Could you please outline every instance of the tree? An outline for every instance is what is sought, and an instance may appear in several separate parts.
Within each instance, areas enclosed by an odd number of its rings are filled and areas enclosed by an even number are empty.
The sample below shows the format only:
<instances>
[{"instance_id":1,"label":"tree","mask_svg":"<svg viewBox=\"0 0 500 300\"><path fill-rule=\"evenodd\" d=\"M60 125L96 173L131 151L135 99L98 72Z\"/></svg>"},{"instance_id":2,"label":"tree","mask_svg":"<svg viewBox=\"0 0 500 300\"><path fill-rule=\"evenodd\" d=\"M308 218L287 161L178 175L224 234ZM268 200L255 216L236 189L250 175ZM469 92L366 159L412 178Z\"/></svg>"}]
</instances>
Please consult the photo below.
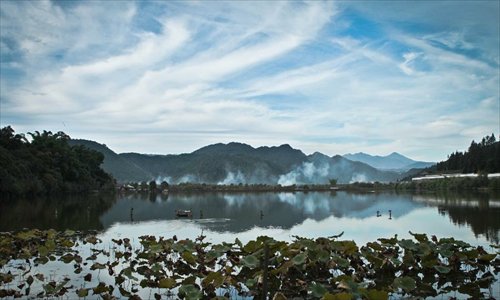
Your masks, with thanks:
<instances>
[{"instance_id":1,"label":"tree","mask_svg":"<svg viewBox=\"0 0 500 300\"><path fill-rule=\"evenodd\" d=\"M155 193L157 190L157 185L155 180L151 180L153 181L150 181L149 186L150 192Z\"/></svg>"},{"instance_id":2,"label":"tree","mask_svg":"<svg viewBox=\"0 0 500 300\"><path fill-rule=\"evenodd\" d=\"M333 179L329 179L329 182L331 186L336 186L337 184L337 179L335 178L331 178Z\"/></svg>"},{"instance_id":3,"label":"tree","mask_svg":"<svg viewBox=\"0 0 500 300\"><path fill-rule=\"evenodd\" d=\"M166 181L162 181L160 185L160 189L163 191L168 190L169 186L169 185Z\"/></svg>"},{"instance_id":4,"label":"tree","mask_svg":"<svg viewBox=\"0 0 500 300\"><path fill-rule=\"evenodd\" d=\"M11 126L0 129L0 193L11 195L44 194L63 192L80 192L99 189L113 186L113 180L111 176L103 171L100 166L105 157L99 152L80 146L69 146L68 141L70 137L61 131L54 134L49 131L27 133L32 137L30 142L21 134L15 134Z\"/></svg>"}]
</instances>

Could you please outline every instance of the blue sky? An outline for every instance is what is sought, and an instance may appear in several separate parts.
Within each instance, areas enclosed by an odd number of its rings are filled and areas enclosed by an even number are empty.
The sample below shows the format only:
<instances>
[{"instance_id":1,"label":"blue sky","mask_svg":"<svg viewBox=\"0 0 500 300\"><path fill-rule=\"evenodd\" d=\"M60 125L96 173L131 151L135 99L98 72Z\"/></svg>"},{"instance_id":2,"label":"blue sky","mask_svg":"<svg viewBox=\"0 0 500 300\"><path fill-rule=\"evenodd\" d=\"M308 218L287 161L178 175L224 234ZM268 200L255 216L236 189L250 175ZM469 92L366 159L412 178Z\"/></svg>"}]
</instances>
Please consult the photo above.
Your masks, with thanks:
<instances>
[{"instance_id":1,"label":"blue sky","mask_svg":"<svg viewBox=\"0 0 500 300\"><path fill-rule=\"evenodd\" d=\"M472 140L500 131L500 40L499 1L493 1L357 1L327 2L233 1L151 2L113 1L1 1L0 28L0 73L1 127L10 125L18 132L41 130L64 131L74 138L85 138L104 143L117 152L166 153L190 152L207 144L236 141L247 143L253 146L289 144L308 153L319 151L329 155L357 152L384 155L396 151L415 159L434 161L443 160L452 151L465 149Z\"/></svg>"}]
</instances>

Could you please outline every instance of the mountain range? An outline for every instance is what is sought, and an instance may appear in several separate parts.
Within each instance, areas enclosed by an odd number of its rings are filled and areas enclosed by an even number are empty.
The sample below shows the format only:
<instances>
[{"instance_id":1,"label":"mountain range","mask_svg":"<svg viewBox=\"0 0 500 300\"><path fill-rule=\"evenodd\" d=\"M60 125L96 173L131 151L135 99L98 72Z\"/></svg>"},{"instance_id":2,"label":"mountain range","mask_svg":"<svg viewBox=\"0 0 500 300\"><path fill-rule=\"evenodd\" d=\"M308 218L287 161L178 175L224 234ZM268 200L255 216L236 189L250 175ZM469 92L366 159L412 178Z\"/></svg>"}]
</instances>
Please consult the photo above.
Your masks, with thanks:
<instances>
[{"instance_id":1,"label":"mountain range","mask_svg":"<svg viewBox=\"0 0 500 300\"><path fill-rule=\"evenodd\" d=\"M336 155L331 157L318 152L308 155L286 144L279 146L255 148L249 145L240 143L214 144L199 149L191 153L175 155L156 155L133 153L116 153L103 144L87 140L70 140L71 145L83 145L91 149L101 152L104 156L103 169L112 175L118 182L145 181L153 180L174 183L191 182L219 184L279 184L283 185L300 184L327 184L331 178L337 179L339 183L362 182L370 182L374 181L385 182L395 181L406 176L415 170L406 170L402 173L401 168L394 168L398 171L377 168L367 163L349 159L344 156ZM406 167L416 162L401 155L397 154L407 162Z\"/></svg>"},{"instance_id":2,"label":"mountain range","mask_svg":"<svg viewBox=\"0 0 500 300\"><path fill-rule=\"evenodd\" d=\"M380 170L391 170L403 172L414 169L426 168L436 164L433 162L415 161L398 153L394 152L386 156L374 156L364 153L361 152L353 154L345 154L344 157L350 160L362 162Z\"/></svg>"}]
</instances>

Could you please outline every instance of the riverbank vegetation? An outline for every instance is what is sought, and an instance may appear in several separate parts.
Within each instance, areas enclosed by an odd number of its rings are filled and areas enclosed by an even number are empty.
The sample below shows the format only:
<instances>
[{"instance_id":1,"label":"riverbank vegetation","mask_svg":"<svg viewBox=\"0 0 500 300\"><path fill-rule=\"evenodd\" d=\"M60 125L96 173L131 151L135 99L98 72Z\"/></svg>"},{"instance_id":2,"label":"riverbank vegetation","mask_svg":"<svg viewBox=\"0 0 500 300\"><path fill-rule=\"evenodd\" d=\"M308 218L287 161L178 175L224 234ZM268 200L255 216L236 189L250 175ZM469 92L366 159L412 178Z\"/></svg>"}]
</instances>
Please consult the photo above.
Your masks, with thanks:
<instances>
[{"instance_id":1,"label":"riverbank vegetation","mask_svg":"<svg viewBox=\"0 0 500 300\"><path fill-rule=\"evenodd\" d=\"M280 185L260 184L230 184L226 185L214 184L191 183L169 184L165 182L158 184L153 181L149 182L132 182L123 184L118 187L119 191L125 193L146 193L157 194L161 193L165 194L170 193L199 193L208 192L241 193L278 192L334 192L338 191L361 192L376 192L397 191L408 192L431 191L466 191L489 190L500 190L500 177L492 178L488 178L484 176L476 177L455 177L439 179L414 181L406 181L389 183L373 182L355 182L348 184L299 184L284 186Z\"/></svg>"},{"instance_id":2,"label":"riverbank vegetation","mask_svg":"<svg viewBox=\"0 0 500 300\"><path fill-rule=\"evenodd\" d=\"M451 177L439 179L435 179L401 182L394 185L396 190L405 191L457 191L480 190L500 190L500 177L489 178L485 175L480 175L476 177Z\"/></svg>"},{"instance_id":3,"label":"riverbank vegetation","mask_svg":"<svg viewBox=\"0 0 500 300\"><path fill-rule=\"evenodd\" d=\"M79 193L94 190L101 190L114 187L112 177L104 172L100 166L104 158L101 153L86 148L82 146L72 146L68 145L69 136L62 132L53 133L49 131L30 133L28 138L22 134L16 134L9 125L0 130L0 194L5 198L27 195L50 195L58 193Z\"/></svg>"},{"instance_id":4,"label":"riverbank vegetation","mask_svg":"<svg viewBox=\"0 0 500 300\"><path fill-rule=\"evenodd\" d=\"M253 193L264 192L296 192L301 191L305 192L310 191L329 191L338 189L338 187L327 184L297 184L285 186L281 185L263 184L217 184L195 183L189 183L169 184L164 181L158 184L154 181L148 182L130 182L119 186L119 190L123 192L158 193L167 193L212 192L249 192Z\"/></svg>"},{"instance_id":5,"label":"riverbank vegetation","mask_svg":"<svg viewBox=\"0 0 500 300\"><path fill-rule=\"evenodd\" d=\"M175 298L194 299L224 299L241 296L278 299L297 297L304 299L387 299L392 296L425 297L460 293L476 299L492 297L490 289L500 269L498 246L494 246L496 253L489 253L482 247L469 244L452 238L440 238L411 233L413 239L384 238L359 246L352 240L339 240L342 234L333 237L312 239L297 237L290 243L263 236L244 244L237 239L231 243L212 244L204 241L205 236L199 236L196 240L143 236L133 243L130 238L113 239L108 246L93 234L81 234L68 230L64 232L32 230L0 234L0 297L20 297L24 296L81 298L89 296L106 298L121 297L132 299L150 298L153 294L155 299ZM66 270L69 274L51 273L53 269Z\"/></svg>"}]
</instances>

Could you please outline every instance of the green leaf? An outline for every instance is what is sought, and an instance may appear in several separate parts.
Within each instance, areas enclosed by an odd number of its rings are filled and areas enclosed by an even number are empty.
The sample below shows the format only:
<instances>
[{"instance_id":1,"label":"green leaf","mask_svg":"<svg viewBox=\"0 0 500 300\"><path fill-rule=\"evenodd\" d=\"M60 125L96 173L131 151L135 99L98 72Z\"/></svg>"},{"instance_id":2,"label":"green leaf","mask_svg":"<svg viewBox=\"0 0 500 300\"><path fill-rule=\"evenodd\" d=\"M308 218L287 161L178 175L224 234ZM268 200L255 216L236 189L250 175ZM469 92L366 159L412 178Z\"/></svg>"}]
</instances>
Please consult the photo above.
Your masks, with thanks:
<instances>
[{"instance_id":1,"label":"green leaf","mask_svg":"<svg viewBox=\"0 0 500 300\"><path fill-rule=\"evenodd\" d=\"M257 282L255 279L251 278L249 279L245 282L245 285L250 288L254 287Z\"/></svg>"},{"instance_id":2,"label":"green leaf","mask_svg":"<svg viewBox=\"0 0 500 300\"><path fill-rule=\"evenodd\" d=\"M49 295L54 293L55 291L55 282L50 282L47 284L43 285L43 288L46 293L47 294Z\"/></svg>"},{"instance_id":3,"label":"green leaf","mask_svg":"<svg viewBox=\"0 0 500 300\"><path fill-rule=\"evenodd\" d=\"M40 256L44 257L48 255L49 251L47 247L43 246L39 246L38 248L38 252Z\"/></svg>"},{"instance_id":4,"label":"green leaf","mask_svg":"<svg viewBox=\"0 0 500 300\"><path fill-rule=\"evenodd\" d=\"M210 272L202 281L202 286L205 287L211 285L216 288L220 287L223 283L224 282L224 278L222 274L218 272Z\"/></svg>"},{"instance_id":5,"label":"green leaf","mask_svg":"<svg viewBox=\"0 0 500 300\"><path fill-rule=\"evenodd\" d=\"M182 281L182 285L194 285L196 283L197 279L197 277L193 275L191 276L190 276L186 278Z\"/></svg>"},{"instance_id":6,"label":"green leaf","mask_svg":"<svg viewBox=\"0 0 500 300\"><path fill-rule=\"evenodd\" d=\"M121 295L125 297L130 297L132 294L126 290L121 286L119 286L119 290Z\"/></svg>"},{"instance_id":7,"label":"green leaf","mask_svg":"<svg viewBox=\"0 0 500 300\"><path fill-rule=\"evenodd\" d=\"M366 245L374 250L380 251L384 249L382 247L379 243L375 242L368 242Z\"/></svg>"},{"instance_id":8,"label":"green leaf","mask_svg":"<svg viewBox=\"0 0 500 300\"><path fill-rule=\"evenodd\" d=\"M355 242L353 241L335 241L331 243L333 249L345 255L351 255L358 251L358 248Z\"/></svg>"},{"instance_id":9,"label":"green leaf","mask_svg":"<svg viewBox=\"0 0 500 300\"><path fill-rule=\"evenodd\" d=\"M398 242L398 243L402 248L407 249L413 251L418 251L418 247L416 243L412 240L408 239L404 239Z\"/></svg>"},{"instance_id":10,"label":"green leaf","mask_svg":"<svg viewBox=\"0 0 500 300\"><path fill-rule=\"evenodd\" d=\"M370 289L372 290L367 290L365 294L368 300L387 300L389 296L388 293L389 292Z\"/></svg>"},{"instance_id":11,"label":"green leaf","mask_svg":"<svg viewBox=\"0 0 500 300\"><path fill-rule=\"evenodd\" d=\"M97 238L98 237L92 236L89 237L84 240L87 242L95 245L96 244L101 241Z\"/></svg>"},{"instance_id":12,"label":"green leaf","mask_svg":"<svg viewBox=\"0 0 500 300\"><path fill-rule=\"evenodd\" d=\"M60 256L60 260L67 264L71 262L72 260L73 262L74 256L74 255L68 253L66 254L61 257Z\"/></svg>"},{"instance_id":13,"label":"green leaf","mask_svg":"<svg viewBox=\"0 0 500 300\"><path fill-rule=\"evenodd\" d=\"M446 274L450 272L451 270L451 268L443 266L434 266L434 270L435 268L439 273Z\"/></svg>"},{"instance_id":14,"label":"green leaf","mask_svg":"<svg viewBox=\"0 0 500 300\"><path fill-rule=\"evenodd\" d=\"M138 280L137 278L132 275L132 268L130 267L128 267L124 269L123 268L122 272L128 279L137 280Z\"/></svg>"},{"instance_id":15,"label":"green leaf","mask_svg":"<svg viewBox=\"0 0 500 300\"><path fill-rule=\"evenodd\" d=\"M160 279L159 284L158 283L159 288L164 288L171 289L175 287L176 285L176 280L172 278L168 277L169 278L164 278Z\"/></svg>"},{"instance_id":16,"label":"green leaf","mask_svg":"<svg viewBox=\"0 0 500 300\"><path fill-rule=\"evenodd\" d=\"M305 253L301 253L293 257L291 261L296 265L301 265L305 263L307 257Z\"/></svg>"},{"instance_id":17,"label":"green leaf","mask_svg":"<svg viewBox=\"0 0 500 300\"><path fill-rule=\"evenodd\" d=\"M45 279L43 274L42 273L39 273L35 274L35 276L38 280L43 281L45 280L43 279Z\"/></svg>"},{"instance_id":18,"label":"green leaf","mask_svg":"<svg viewBox=\"0 0 500 300\"><path fill-rule=\"evenodd\" d=\"M409 233L413 236L414 236L415 239L421 243L429 241L428 240L428 238L426 234L422 234L412 233L410 230Z\"/></svg>"},{"instance_id":19,"label":"green leaf","mask_svg":"<svg viewBox=\"0 0 500 300\"><path fill-rule=\"evenodd\" d=\"M56 244L54 240L50 239L46 241L45 245L49 251L54 251L56 247Z\"/></svg>"},{"instance_id":20,"label":"green leaf","mask_svg":"<svg viewBox=\"0 0 500 300\"><path fill-rule=\"evenodd\" d=\"M104 282L100 282L96 287L92 288L93 292L93 294L101 294L107 292L109 292L109 288Z\"/></svg>"},{"instance_id":21,"label":"green leaf","mask_svg":"<svg viewBox=\"0 0 500 300\"><path fill-rule=\"evenodd\" d=\"M253 255L250 255L246 256L241 260L244 266L246 266L250 268L256 268L259 264L259 260Z\"/></svg>"},{"instance_id":22,"label":"green leaf","mask_svg":"<svg viewBox=\"0 0 500 300\"><path fill-rule=\"evenodd\" d=\"M467 283L460 286L458 290L461 293L467 294L473 297L474 298L479 298L480 294L480 289L479 285L475 282L469 282L471 283Z\"/></svg>"},{"instance_id":23,"label":"green leaf","mask_svg":"<svg viewBox=\"0 0 500 300\"><path fill-rule=\"evenodd\" d=\"M64 235L71 237L75 235L76 232L72 230L67 229L67 230L64 231Z\"/></svg>"},{"instance_id":24,"label":"green leaf","mask_svg":"<svg viewBox=\"0 0 500 300\"><path fill-rule=\"evenodd\" d=\"M249 241L243 248L244 251L248 253L252 253L262 248L262 242L258 241Z\"/></svg>"},{"instance_id":25,"label":"green leaf","mask_svg":"<svg viewBox=\"0 0 500 300\"><path fill-rule=\"evenodd\" d=\"M495 259L497 255L495 254L485 254L478 257L479 262L480 261L485 262L489 262L494 259Z\"/></svg>"},{"instance_id":26,"label":"green leaf","mask_svg":"<svg viewBox=\"0 0 500 300\"><path fill-rule=\"evenodd\" d=\"M90 270L103 269L107 268L106 267L106 265L96 262L90 267Z\"/></svg>"},{"instance_id":27,"label":"green leaf","mask_svg":"<svg viewBox=\"0 0 500 300\"><path fill-rule=\"evenodd\" d=\"M184 285L179 288L179 294L185 295L185 298L188 299L200 299L202 296L201 292L193 285L191 284L187 284L189 285Z\"/></svg>"},{"instance_id":28,"label":"green leaf","mask_svg":"<svg viewBox=\"0 0 500 300\"><path fill-rule=\"evenodd\" d=\"M29 275L27 279L26 280L27 284L30 285L34 282L34 280L33 276Z\"/></svg>"},{"instance_id":29,"label":"green leaf","mask_svg":"<svg viewBox=\"0 0 500 300\"><path fill-rule=\"evenodd\" d=\"M187 251L184 251L182 254L182 258L188 263L193 266L196 265L196 259L191 252Z\"/></svg>"},{"instance_id":30,"label":"green leaf","mask_svg":"<svg viewBox=\"0 0 500 300\"><path fill-rule=\"evenodd\" d=\"M396 288L400 288L404 291L408 293L416 288L416 282L413 278L405 276L403 277L395 278L393 284L394 287Z\"/></svg>"},{"instance_id":31,"label":"green leaf","mask_svg":"<svg viewBox=\"0 0 500 300\"><path fill-rule=\"evenodd\" d=\"M324 286L318 283L314 283L310 286L310 290L313 296L314 297L318 298L321 297L327 293L328 291Z\"/></svg>"},{"instance_id":32,"label":"green leaf","mask_svg":"<svg viewBox=\"0 0 500 300\"><path fill-rule=\"evenodd\" d=\"M346 268L350 265L348 260L342 257L338 256L333 256L332 259L336 264L342 268Z\"/></svg>"},{"instance_id":33,"label":"green leaf","mask_svg":"<svg viewBox=\"0 0 500 300\"><path fill-rule=\"evenodd\" d=\"M84 288L82 288L77 290L76 291L76 295L77 293L78 297L87 297L88 295L88 289Z\"/></svg>"},{"instance_id":34,"label":"green leaf","mask_svg":"<svg viewBox=\"0 0 500 300\"><path fill-rule=\"evenodd\" d=\"M318 253L318 257L317 257L320 262L325 262L329 260L330 258L330 253L328 251L321 249Z\"/></svg>"},{"instance_id":35,"label":"green leaf","mask_svg":"<svg viewBox=\"0 0 500 300\"><path fill-rule=\"evenodd\" d=\"M337 293L333 294L327 293L320 299L324 300L350 300L354 297L349 293L345 293L344 292L340 293Z\"/></svg>"},{"instance_id":36,"label":"green leaf","mask_svg":"<svg viewBox=\"0 0 500 300\"><path fill-rule=\"evenodd\" d=\"M159 273L163 268L159 263L155 263L152 267L151 265L151 271L153 271L155 273Z\"/></svg>"}]
</instances>

